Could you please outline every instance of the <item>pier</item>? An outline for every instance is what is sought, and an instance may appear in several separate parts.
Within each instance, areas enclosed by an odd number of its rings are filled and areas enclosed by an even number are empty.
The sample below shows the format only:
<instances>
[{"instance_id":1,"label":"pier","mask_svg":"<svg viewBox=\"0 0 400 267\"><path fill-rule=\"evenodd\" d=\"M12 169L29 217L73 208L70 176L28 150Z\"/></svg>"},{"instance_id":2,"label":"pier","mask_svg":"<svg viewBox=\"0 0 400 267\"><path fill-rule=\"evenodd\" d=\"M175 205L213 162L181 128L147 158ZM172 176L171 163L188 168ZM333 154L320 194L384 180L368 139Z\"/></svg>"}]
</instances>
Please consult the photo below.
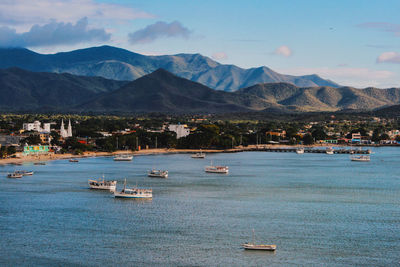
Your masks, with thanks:
<instances>
[{"instance_id":1,"label":"pier","mask_svg":"<svg viewBox=\"0 0 400 267\"><path fill-rule=\"evenodd\" d=\"M299 147L286 147L288 148L280 147L276 147L276 148L268 146L259 146L257 147L253 147L239 148L227 150L223 151L226 152L240 152L251 151L270 152L291 153L295 153L298 148ZM341 148L337 149L333 149L333 153L336 154L371 154L371 150L369 149L354 149ZM326 153L326 149L325 147L321 148L309 147L310 148L304 147L304 153Z\"/></svg>"}]
</instances>

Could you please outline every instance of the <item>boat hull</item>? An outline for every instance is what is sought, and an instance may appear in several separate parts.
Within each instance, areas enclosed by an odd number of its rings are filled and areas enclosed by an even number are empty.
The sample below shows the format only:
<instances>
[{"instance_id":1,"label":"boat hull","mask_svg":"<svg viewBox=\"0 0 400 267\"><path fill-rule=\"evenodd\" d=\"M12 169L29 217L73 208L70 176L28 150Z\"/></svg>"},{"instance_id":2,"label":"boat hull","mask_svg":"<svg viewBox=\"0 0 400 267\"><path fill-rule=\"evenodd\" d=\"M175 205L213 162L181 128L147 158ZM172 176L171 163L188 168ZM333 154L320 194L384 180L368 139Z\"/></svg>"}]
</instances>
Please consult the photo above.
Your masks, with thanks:
<instances>
[{"instance_id":1,"label":"boat hull","mask_svg":"<svg viewBox=\"0 0 400 267\"><path fill-rule=\"evenodd\" d=\"M168 178L168 174L164 175L158 175L152 174L148 174L148 177L153 178Z\"/></svg>"},{"instance_id":2,"label":"boat hull","mask_svg":"<svg viewBox=\"0 0 400 267\"><path fill-rule=\"evenodd\" d=\"M117 198L126 198L135 199L148 198L152 198L152 194L150 195L151 194L145 195L146 194L140 195L124 194L118 193L114 193L114 197Z\"/></svg>"},{"instance_id":3,"label":"boat hull","mask_svg":"<svg viewBox=\"0 0 400 267\"><path fill-rule=\"evenodd\" d=\"M265 251L275 251L276 249L276 245L255 245L247 244L243 244L242 247L243 248L246 250L250 250Z\"/></svg>"},{"instance_id":4,"label":"boat hull","mask_svg":"<svg viewBox=\"0 0 400 267\"><path fill-rule=\"evenodd\" d=\"M90 189L100 190L104 190L115 191L116 189L116 185L112 186L103 186L89 185Z\"/></svg>"}]
</instances>

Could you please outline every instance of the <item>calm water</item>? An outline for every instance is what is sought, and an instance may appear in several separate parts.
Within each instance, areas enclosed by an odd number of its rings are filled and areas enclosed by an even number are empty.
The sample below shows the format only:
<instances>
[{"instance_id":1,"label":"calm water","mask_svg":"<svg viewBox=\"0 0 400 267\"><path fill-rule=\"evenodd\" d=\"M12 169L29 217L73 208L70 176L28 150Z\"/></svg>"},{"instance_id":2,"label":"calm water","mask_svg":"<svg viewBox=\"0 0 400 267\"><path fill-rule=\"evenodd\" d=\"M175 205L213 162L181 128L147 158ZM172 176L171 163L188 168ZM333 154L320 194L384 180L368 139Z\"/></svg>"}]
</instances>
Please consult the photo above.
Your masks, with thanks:
<instances>
[{"instance_id":1,"label":"calm water","mask_svg":"<svg viewBox=\"0 0 400 267\"><path fill-rule=\"evenodd\" d=\"M131 162L115 162L109 157L83 159L74 164L64 160L50 162L45 166L0 166L0 266L30 265L73 266L110 266L114 265L129 266L279 266L283 265L336 266L360 265L393 266L400 264L400 149L392 148L375 149L370 163L351 162L348 155L277 153L255 152L207 155L207 160L191 159L189 155L138 156ZM116 178L120 189L125 176L129 184L153 188L153 200L143 201L114 199L110 193L87 190L87 179L103 175L107 178ZM242 251L240 244L251 240L251 228L255 229L257 242L277 244L278 248L275 253ZM230 168L230 175L204 174L203 167L211 161L217 164L227 164ZM171 175L167 180L146 178L146 171L152 167L168 169ZM16 169L34 170L36 175L18 180L4 178L7 172Z\"/></svg>"}]
</instances>

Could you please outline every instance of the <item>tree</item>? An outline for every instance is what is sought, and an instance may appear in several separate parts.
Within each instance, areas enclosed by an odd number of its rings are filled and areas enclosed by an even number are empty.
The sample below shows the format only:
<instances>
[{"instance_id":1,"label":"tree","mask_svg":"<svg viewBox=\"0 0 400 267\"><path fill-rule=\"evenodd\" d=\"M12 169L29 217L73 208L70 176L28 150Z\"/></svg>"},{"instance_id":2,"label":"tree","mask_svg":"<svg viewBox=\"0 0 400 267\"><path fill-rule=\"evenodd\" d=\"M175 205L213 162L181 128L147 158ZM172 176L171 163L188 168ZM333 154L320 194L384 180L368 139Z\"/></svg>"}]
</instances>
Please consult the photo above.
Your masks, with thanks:
<instances>
[{"instance_id":1,"label":"tree","mask_svg":"<svg viewBox=\"0 0 400 267\"><path fill-rule=\"evenodd\" d=\"M307 134L303 137L303 143L306 145L310 145L314 143L314 140L312 136L313 135Z\"/></svg>"}]
</instances>

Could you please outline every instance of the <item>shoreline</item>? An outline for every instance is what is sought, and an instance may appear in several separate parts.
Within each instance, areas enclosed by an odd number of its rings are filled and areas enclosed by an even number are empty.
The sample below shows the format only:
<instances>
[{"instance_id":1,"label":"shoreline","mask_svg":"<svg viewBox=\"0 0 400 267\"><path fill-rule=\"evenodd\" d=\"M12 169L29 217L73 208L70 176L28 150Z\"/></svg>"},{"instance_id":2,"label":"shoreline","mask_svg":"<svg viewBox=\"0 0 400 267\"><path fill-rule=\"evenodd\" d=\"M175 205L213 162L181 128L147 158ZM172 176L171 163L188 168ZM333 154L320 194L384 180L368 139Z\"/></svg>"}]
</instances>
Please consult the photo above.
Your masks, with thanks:
<instances>
[{"instance_id":1,"label":"shoreline","mask_svg":"<svg viewBox=\"0 0 400 267\"><path fill-rule=\"evenodd\" d=\"M43 162L56 160L73 159L77 158L100 157L111 157L120 154L129 154L134 156L147 155L170 154L190 154L197 153L201 151L205 153L237 153L242 152L253 151L258 148L260 149L265 148L297 148L301 147L305 148L326 147L360 147L373 147L371 146L359 146L337 145L314 144L312 145L252 145L245 147L238 147L230 149L177 149L173 148L169 149L165 148L150 149L146 149L138 151L125 150L121 150L113 152L85 152L81 155L67 154L51 154L45 155L25 156L21 156L21 154L15 158L0 159L0 165L15 164L20 164L29 162L33 163L38 162Z\"/></svg>"}]
</instances>

